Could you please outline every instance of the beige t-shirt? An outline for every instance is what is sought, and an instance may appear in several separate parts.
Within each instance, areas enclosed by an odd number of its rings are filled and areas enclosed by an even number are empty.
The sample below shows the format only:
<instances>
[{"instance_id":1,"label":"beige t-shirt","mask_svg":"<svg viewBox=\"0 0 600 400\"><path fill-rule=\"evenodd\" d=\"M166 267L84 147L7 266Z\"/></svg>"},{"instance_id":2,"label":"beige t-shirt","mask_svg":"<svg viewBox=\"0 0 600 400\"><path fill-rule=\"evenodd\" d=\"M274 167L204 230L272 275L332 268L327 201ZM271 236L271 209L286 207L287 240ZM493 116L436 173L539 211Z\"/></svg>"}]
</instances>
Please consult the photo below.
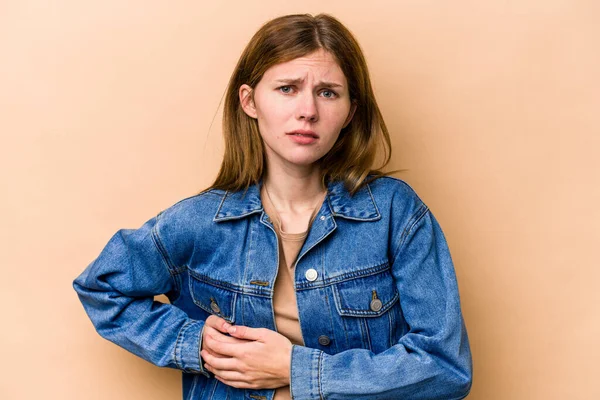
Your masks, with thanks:
<instances>
[{"instance_id":1,"label":"beige t-shirt","mask_svg":"<svg viewBox=\"0 0 600 400\"><path fill-rule=\"evenodd\" d=\"M295 292L294 287L294 264L297 258L299 252L308 234L308 229L300 233L288 233L282 232L277 222L278 221L277 214L272 203L267 195L263 185L261 192L261 198L265 211L272 221L279 240L279 267L274 288L273 306L277 331L289 339L293 344L300 345L304 345L298 317L298 312ZM275 392L274 400L287 400L291 399L289 386L277 388ZM312 213L308 227L310 226L322 203L319 204Z\"/></svg>"}]
</instances>

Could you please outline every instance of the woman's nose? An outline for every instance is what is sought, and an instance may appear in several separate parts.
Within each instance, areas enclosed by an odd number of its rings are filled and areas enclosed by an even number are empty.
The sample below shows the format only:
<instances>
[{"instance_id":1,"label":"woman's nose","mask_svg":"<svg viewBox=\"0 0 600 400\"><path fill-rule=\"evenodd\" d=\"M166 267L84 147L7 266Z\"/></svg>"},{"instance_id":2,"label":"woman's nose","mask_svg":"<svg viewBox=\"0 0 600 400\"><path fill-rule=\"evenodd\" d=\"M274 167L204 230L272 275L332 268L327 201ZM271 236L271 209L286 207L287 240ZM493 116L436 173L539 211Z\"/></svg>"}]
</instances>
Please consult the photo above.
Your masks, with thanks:
<instances>
[{"instance_id":1,"label":"woman's nose","mask_svg":"<svg viewBox=\"0 0 600 400\"><path fill-rule=\"evenodd\" d=\"M308 120L315 123L318 119L318 112L317 103L313 93L302 93L298 98L298 102L297 115L298 119Z\"/></svg>"}]
</instances>

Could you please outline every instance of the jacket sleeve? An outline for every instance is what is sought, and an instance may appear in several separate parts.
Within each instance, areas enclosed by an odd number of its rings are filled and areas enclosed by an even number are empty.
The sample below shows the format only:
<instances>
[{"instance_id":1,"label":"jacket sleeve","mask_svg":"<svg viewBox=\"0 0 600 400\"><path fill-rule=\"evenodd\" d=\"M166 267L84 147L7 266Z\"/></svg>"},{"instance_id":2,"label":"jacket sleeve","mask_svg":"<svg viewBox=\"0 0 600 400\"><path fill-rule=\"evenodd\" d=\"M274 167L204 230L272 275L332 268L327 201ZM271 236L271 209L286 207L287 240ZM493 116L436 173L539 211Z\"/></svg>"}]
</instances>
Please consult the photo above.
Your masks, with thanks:
<instances>
[{"instance_id":1,"label":"jacket sleeve","mask_svg":"<svg viewBox=\"0 0 600 400\"><path fill-rule=\"evenodd\" d=\"M472 361L466 329L462 316L455 273L447 244L440 227L428 208L423 205L415 213L399 237L395 239L397 246L392 263L392 271L400 297L402 311L410 329L396 344L383 352L376 354L366 349L350 349L334 355L327 354L319 350L293 345L290 385L293 399L400 399L407 400L436 399L443 400L462 399L469 393L472 381Z\"/></svg>"},{"instance_id":2,"label":"jacket sleeve","mask_svg":"<svg viewBox=\"0 0 600 400\"><path fill-rule=\"evenodd\" d=\"M157 225L160 214L147 222L137 230L121 229L113 236L97 258L74 280L73 286L96 330L101 336L146 360L158 366L176 368L186 372L208 374L203 368L199 352L204 321L190 319L184 311L175 306L154 301L155 295L179 292L175 278L176 270L169 258L158 236Z\"/></svg>"}]
</instances>

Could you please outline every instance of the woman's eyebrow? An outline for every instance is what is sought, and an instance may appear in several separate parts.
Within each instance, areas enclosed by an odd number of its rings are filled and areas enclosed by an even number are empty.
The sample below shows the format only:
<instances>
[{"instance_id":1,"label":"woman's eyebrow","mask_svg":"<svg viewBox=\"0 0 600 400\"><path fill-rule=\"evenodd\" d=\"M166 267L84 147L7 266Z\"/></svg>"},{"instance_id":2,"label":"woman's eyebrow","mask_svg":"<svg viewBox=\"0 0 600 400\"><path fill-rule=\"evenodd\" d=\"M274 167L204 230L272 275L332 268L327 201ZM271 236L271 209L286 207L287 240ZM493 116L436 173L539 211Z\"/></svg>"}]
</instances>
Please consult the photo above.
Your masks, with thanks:
<instances>
[{"instance_id":1,"label":"woman's eyebrow","mask_svg":"<svg viewBox=\"0 0 600 400\"><path fill-rule=\"evenodd\" d=\"M282 84L299 84L303 83L304 80L301 78L285 78L283 79L279 79L275 80L275 83ZM332 87L330 88L337 87L343 87L343 85L335 82L319 81L321 82L317 82L317 86Z\"/></svg>"}]
</instances>

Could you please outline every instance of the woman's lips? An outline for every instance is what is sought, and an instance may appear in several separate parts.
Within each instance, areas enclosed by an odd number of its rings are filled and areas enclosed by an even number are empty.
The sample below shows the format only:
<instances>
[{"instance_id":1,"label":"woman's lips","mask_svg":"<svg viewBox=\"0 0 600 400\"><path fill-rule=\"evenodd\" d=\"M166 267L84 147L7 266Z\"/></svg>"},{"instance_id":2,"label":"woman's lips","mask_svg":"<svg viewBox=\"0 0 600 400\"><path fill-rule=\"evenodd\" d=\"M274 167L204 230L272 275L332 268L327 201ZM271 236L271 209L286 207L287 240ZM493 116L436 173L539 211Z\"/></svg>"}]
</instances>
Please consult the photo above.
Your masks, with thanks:
<instances>
[{"instance_id":1,"label":"woman's lips","mask_svg":"<svg viewBox=\"0 0 600 400\"><path fill-rule=\"evenodd\" d=\"M305 145L315 143L318 139L318 135L314 131L308 130L295 130L286 134L294 143Z\"/></svg>"}]
</instances>

